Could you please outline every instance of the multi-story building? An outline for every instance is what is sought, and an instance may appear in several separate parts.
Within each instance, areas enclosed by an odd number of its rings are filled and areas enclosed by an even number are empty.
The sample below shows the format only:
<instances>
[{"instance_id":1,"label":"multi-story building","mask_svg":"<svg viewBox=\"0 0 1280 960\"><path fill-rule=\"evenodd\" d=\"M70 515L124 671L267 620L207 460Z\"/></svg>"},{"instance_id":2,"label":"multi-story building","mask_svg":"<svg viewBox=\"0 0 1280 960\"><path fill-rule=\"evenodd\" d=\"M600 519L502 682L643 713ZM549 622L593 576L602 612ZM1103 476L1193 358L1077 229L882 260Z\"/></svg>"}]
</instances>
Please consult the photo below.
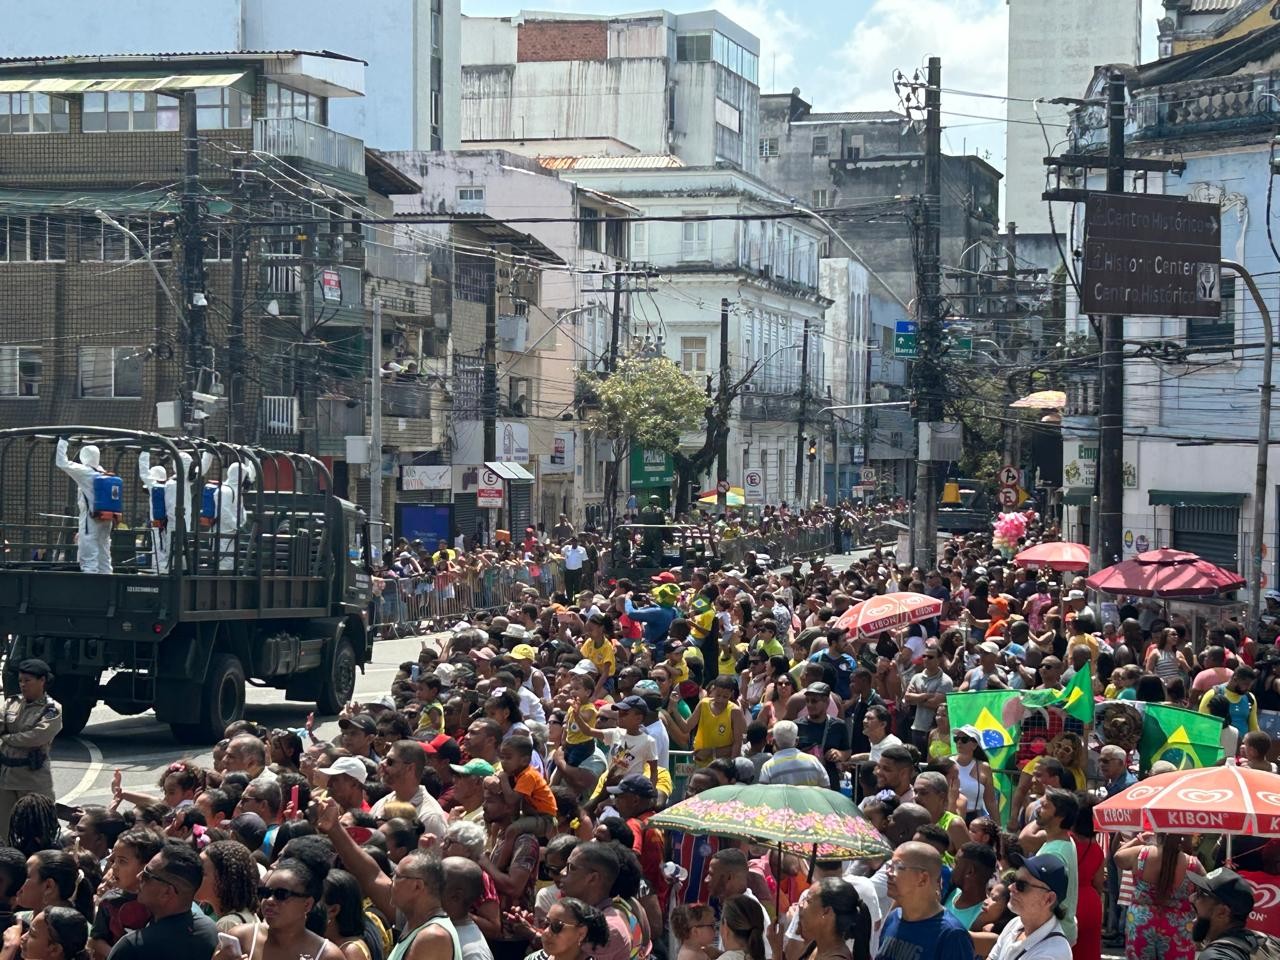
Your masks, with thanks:
<instances>
[{"instance_id":1,"label":"multi-story building","mask_svg":"<svg viewBox=\"0 0 1280 960\"><path fill-rule=\"evenodd\" d=\"M563 512L576 522L600 522L604 470L596 437L578 420L574 389L578 370L597 368L606 354L610 325L612 272L628 263L628 219L635 210L620 200L562 179L533 160L501 150L465 152L401 152L389 158L420 185L421 192L397 198L397 212L481 214L498 219L535 215L562 222L529 224L529 233L564 262L562 268L543 271L538 302L528 303L523 323L498 351L500 412L528 435L526 467L536 477L532 504L533 518L551 528ZM465 419L455 418L454 430L467 430ZM455 440L455 454L466 446ZM467 465L454 456L455 468Z\"/></svg>"},{"instance_id":2,"label":"multi-story building","mask_svg":"<svg viewBox=\"0 0 1280 960\"><path fill-rule=\"evenodd\" d=\"M637 216L720 217L724 219L635 222L631 229L631 261L651 265L657 275L641 294L632 294L630 325L621 338L641 350L656 349L678 363L686 373L701 380L716 372L719 362L722 299L729 302L729 359L735 380L752 373L743 394L736 401L731 420L729 477L739 486L747 469L763 468L768 501L811 501L823 496L824 442L815 461L807 460L808 437L826 438L830 419L821 409L830 405L826 311L834 301L819 290L819 258L826 231L791 208L785 197L746 173L726 167L651 166L638 156L634 169L624 170L607 158L546 159L574 182L625 201L637 210ZM798 491L795 481L797 456L804 474Z\"/></svg>"},{"instance_id":3,"label":"multi-story building","mask_svg":"<svg viewBox=\"0 0 1280 960\"><path fill-rule=\"evenodd\" d=\"M0 336L0 422L7 426L45 422L189 431L319 455L332 468L337 488L367 503L367 471L347 468L346 437L369 435L368 389L374 356L369 336L373 297L383 301L386 343L417 344L432 313L425 257L382 226L357 223L390 211L389 195L417 188L361 143L326 126L330 100L361 95L364 64L335 54L287 51L40 59L0 62ZM429 408L411 397L412 386L389 385L382 411L396 410L398 428L385 445L387 520L396 500L395 463L432 445ZM199 232L189 232L179 213L184 173L184 123L191 117L197 129ZM179 266L197 234L203 244L204 278L185 278Z\"/></svg>"},{"instance_id":4,"label":"multi-story building","mask_svg":"<svg viewBox=\"0 0 1280 960\"><path fill-rule=\"evenodd\" d=\"M1163 0L1165 15L1158 23L1159 57L1166 58L1194 50L1209 48L1272 24L1275 20L1274 4L1265 0Z\"/></svg>"},{"instance_id":5,"label":"multi-story building","mask_svg":"<svg viewBox=\"0 0 1280 960\"><path fill-rule=\"evenodd\" d=\"M327 0L132 0L123 8L87 0L63 0L55 17L42 7L18 5L6 10L6 26L0 34L0 57L144 54L159 50L335 50L366 61L365 97L332 102L326 121L330 127L383 149L456 149L458 144L460 61L460 0L379 0L372 4Z\"/></svg>"},{"instance_id":6,"label":"multi-story building","mask_svg":"<svg viewBox=\"0 0 1280 960\"><path fill-rule=\"evenodd\" d=\"M1224 269L1220 288L1221 316L1217 319L1131 317L1124 319L1124 341L1163 344L1161 351L1125 360L1123 544L1125 554L1159 546L1188 549L1236 570L1247 569L1254 511L1266 508L1264 588L1275 583L1278 520L1273 512L1280 473L1273 419L1265 505L1256 503L1254 488L1263 338L1262 318L1243 282ZM1276 23L1213 47L1198 47L1127 71L1126 151L1129 156L1185 157L1186 169L1180 175L1148 173L1146 187L1149 193L1175 195L1219 205L1223 259L1235 260L1258 277L1264 297L1277 264L1267 239L1273 134L1280 111L1280 25ZM1097 380L1079 374L1071 385L1063 429L1063 471L1067 531L1086 543L1097 460ZM1074 115L1073 149L1098 153L1106 151L1105 111L1091 106ZM1068 306L1072 334L1093 336L1073 291ZM1079 96L1105 97L1107 78L1103 67ZM1100 176L1072 186L1102 187Z\"/></svg>"},{"instance_id":7,"label":"multi-story building","mask_svg":"<svg viewBox=\"0 0 1280 960\"><path fill-rule=\"evenodd\" d=\"M473 148L504 148L533 155L677 155L688 167L725 163L755 173L758 105L758 39L716 11L676 15L662 10L643 13L612 15L522 13L508 18L462 18L462 141Z\"/></svg>"}]
</instances>

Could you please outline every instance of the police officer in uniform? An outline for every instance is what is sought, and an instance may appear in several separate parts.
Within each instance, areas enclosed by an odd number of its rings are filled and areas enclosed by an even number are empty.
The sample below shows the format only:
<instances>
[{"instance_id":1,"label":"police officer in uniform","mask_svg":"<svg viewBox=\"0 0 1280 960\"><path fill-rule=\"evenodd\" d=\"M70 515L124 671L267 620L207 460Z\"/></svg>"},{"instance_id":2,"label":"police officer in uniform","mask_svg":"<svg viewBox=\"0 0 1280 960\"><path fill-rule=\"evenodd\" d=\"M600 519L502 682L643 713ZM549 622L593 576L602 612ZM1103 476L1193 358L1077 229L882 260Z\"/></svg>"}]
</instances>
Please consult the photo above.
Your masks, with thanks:
<instances>
[{"instance_id":1,"label":"police officer in uniform","mask_svg":"<svg viewBox=\"0 0 1280 960\"><path fill-rule=\"evenodd\" d=\"M27 659L18 664L19 696L8 699L5 704L0 732L0 838L8 838L11 812L18 798L29 793L40 793L54 800L53 781L49 758L51 743L62 728L62 707L45 692L52 673L49 665L41 659Z\"/></svg>"}]
</instances>

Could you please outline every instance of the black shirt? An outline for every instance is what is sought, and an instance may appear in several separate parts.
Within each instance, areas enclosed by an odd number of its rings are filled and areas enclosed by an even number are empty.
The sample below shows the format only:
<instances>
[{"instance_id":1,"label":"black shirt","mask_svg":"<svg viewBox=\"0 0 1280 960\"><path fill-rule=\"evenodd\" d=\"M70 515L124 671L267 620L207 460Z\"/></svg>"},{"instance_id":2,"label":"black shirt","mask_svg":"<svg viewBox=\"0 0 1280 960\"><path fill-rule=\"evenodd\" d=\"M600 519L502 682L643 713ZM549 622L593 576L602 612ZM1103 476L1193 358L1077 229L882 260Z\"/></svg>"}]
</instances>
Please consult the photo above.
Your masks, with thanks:
<instances>
[{"instance_id":1,"label":"black shirt","mask_svg":"<svg viewBox=\"0 0 1280 960\"><path fill-rule=\"evenodd\" d=\"M810 721L806 713L795 721L798 729L797 749L812 754L823 761L833 786L839 784L839 775L834 764L826 763L825 752L832 749L849 751L848 731L845 721L837 718L827 717L821 722Z\"/></svg>"},{"instance_id":2,"label":"black shirt","mask_svg":"<svg viewBox=\"0 0 1280 960\"><path fill-rule=\"evenodd\" d=\"M124 935L110 951L109 960L171 960L177 956L187 960L209 960L218 946L217 931L214 922L202 914L198 916L189 911L153 921L143 928Z\"/></svg>"}]
</instances>

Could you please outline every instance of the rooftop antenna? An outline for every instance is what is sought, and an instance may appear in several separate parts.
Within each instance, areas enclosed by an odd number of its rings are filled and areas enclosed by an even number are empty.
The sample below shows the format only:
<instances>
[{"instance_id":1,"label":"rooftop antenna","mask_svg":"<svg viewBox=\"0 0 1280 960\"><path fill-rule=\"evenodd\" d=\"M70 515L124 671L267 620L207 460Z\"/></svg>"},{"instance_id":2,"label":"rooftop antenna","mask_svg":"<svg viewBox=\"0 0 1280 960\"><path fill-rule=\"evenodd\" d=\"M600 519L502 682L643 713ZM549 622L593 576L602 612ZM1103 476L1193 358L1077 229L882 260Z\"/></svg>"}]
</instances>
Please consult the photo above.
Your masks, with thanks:
<instances>
[{"instance_id":1,"label":"rooftop antenna","mask_svg":"<svg viewBox=\"0 0 1280 960\"><path fill-rule=\"evenodd\" d=\"M776 90L776 60L777 54L775 49L772 54L772 66L771 89Z\"/></svg>"}]
</instances>

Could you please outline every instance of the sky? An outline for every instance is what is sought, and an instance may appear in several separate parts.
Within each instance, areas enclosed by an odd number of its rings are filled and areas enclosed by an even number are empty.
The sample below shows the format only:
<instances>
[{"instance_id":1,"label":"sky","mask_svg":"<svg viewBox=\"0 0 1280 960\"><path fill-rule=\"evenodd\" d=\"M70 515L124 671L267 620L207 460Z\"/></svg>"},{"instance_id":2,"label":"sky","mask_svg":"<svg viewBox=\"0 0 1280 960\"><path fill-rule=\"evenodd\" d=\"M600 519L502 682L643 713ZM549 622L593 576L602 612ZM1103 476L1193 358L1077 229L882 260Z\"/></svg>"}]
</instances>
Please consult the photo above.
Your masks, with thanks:
<instances>
[{"instance_id":1,"label":"sky","mask_svg":"<svg viewBox=\"0 0 1280 960\"><path fill-rule=\"evenodd\" d=\"M714 7L761 39L760 84L763 93L786 92L797 86L816 111L899 108L893 85L894 71L923 72L928 56L942 56L944 88L999 95L1005 94L1007 55L1007 0L665 0L530 0L523 8L597 14L636 12L660 7L680 14ZM1002 171L1004 166L1004 105L1001 100L946 95L943 104L944 112L971 116L945 116L944 149L950 153L977 152ZM517 0L462 0L463 14L478 16L512 16L523 7ZM1144 60L1155 58L1155 24L1162 11L1160 0L1143 0Z\"/></svg>"}]
</instances>

